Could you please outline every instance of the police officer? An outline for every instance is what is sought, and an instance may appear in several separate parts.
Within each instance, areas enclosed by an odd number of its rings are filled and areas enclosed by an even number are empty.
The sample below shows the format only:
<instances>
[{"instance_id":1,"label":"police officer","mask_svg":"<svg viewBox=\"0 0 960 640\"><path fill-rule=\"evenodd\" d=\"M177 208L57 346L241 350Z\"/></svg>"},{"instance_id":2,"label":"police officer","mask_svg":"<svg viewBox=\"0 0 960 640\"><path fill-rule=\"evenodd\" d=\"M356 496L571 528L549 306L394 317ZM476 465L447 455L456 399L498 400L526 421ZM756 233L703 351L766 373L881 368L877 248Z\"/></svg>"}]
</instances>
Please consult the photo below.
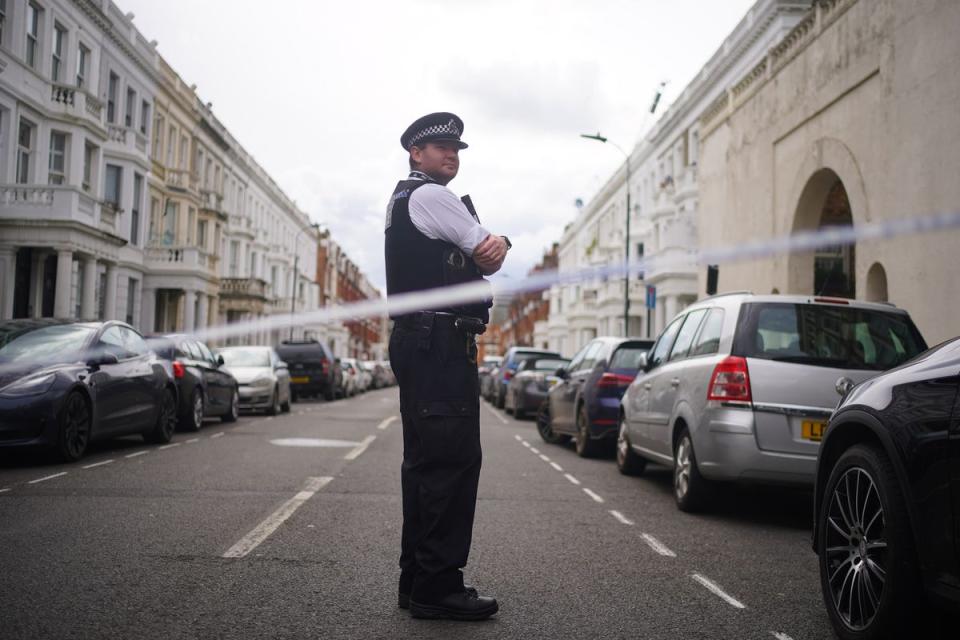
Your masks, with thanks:
<instances>
[{"instance_id":1,"label":"police officer","mask_svg":"<svg viewBox=\"0 0 960 640\"><path fill-rule=\"evenodd\" d=\"M417 618L446 618L458 620L482 620L498 612L498 602L464 585L462 571L469 554L481 462L479 423L479 391L475 335L484 332L491 300L469 304L441 306L395 317L390 343L390 360L399 384L404 445L402 468L403 520L398 604ZM398 183L387 207L385 245L388 296L478 281L500 269L510 245L507 238L491 234L481 225L468 196L458 199L446 186L459 171L459 151L468 145L460 140L464 122L453 113L433 113L416 120L401 136L401 144L409 153L410 175Z\"/></svg>"}]
</instances>

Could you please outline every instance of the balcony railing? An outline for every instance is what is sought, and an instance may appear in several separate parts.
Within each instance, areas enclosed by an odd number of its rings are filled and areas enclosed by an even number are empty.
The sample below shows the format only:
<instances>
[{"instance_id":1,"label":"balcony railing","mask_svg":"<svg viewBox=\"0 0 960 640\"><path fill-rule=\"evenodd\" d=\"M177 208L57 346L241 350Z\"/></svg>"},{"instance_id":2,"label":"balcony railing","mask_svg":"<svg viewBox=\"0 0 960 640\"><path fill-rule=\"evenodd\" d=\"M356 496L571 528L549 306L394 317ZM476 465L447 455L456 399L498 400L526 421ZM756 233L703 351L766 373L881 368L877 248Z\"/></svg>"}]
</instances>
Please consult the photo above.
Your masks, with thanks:
<instances>
[{"instance_id":1,"label":"balcony railing","mask_svg":"<svg viewBox=\"0 0 960 640\"><path fill-rule=\"evenodd\" d=\"M147 261L153 263L153 266L168 269L181 269L192 272L207 271L214 271L218 262L217 256L208 253L196 247L175 246L169 247L151 246L146 249L145 254Z\"/></svg>"},{"instance_id":2,"label":"balcony railing","mask_svg":"<svg viewBox=\"0 0 960 640\"><path fill-rule=\"evenodd\" d=\"M266 291L267 283L263 280L256 278L225 278L221 280L221 286L220 290L221 296L245 297L258 298L266 301Z\"/></svg>"},{"instance_id":3,"label":"balcony railing","mask_svg":"<svg viewBox=\"0 0 960 640\"><path fill-rule=\"evenodd\" d=\"M185 170L171 169L167 169L165 179L168 187L185 191L189 191L197 192L198 181L196 176L192 172Z\"/></svg>"},{"instance_id":4,"label":"balcony railing","mask_svg":"<svg viewBox=\"0 0 960 640\"><path fill-rule=\"evenodd\" d=\"M40 187L17 185L4 185L0 187L0 204L11 206L18 205L41 206L52 206L54 201L54 189L44 187Z\"/></svg>"},{"instance_id":5,"label":"balcony railing","mask_svg":"<svg viewBox=\"0 0 960 640\"><path fill-rule=\"evenodd\" d=\"M205 189L200 189L201 203L201 208L212 212L225 219L226 215L223 208L223 203L224 197L220 194L214 191Z\"/></svg>"},{"instance_id":6,"label":"balcony railing","mask_svg":"<svg viewBox=\"0 0 960 640\"><path fill-rule=\"evenodd\" d=\"M100 228L113 234L117 234L117 223L120 211L113 202L103 202L100 211Z\"/></svg>"}]
</instances>

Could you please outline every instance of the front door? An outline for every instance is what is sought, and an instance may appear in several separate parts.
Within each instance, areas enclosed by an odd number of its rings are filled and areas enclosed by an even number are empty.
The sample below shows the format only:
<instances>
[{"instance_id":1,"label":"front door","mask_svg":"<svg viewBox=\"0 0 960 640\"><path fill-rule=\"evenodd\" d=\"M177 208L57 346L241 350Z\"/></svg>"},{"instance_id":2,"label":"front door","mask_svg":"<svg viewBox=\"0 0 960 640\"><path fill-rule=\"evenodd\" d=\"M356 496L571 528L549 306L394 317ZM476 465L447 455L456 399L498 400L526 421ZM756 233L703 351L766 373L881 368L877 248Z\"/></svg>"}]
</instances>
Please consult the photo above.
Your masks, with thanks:
<instances>
[{"instance_id":1,"label":"front door","mask_svg":"<svg viewBox=\"0 0 960 640\"><path fill-rule=\"evenodd\" d=\"M633 416L631 427L631 443L649 451L653 451L652 426L654 422L652 401L655 387L662 376L664 368L668 363L669 356L683 320L682 316L676 319L666 327L649 353L647 369L639 373L634 396L632 400Z\"/></svg>"},{"instance_id":2,"label":"front door","mask_svg":"<svg viewBox=\"0 0 960 640\"><path fill-rule=\"evenodd\" d=\"M580 369L587 351L591 345L589 343L576 353L566 368L566 375L558 384L557 389L550 395L551 401L551 425L554 430L565 432L572 432L574 428L574 403L579 389L578 384L582 384L582 378L578 383L576 374Z\"/></svg>"}]
</instances>

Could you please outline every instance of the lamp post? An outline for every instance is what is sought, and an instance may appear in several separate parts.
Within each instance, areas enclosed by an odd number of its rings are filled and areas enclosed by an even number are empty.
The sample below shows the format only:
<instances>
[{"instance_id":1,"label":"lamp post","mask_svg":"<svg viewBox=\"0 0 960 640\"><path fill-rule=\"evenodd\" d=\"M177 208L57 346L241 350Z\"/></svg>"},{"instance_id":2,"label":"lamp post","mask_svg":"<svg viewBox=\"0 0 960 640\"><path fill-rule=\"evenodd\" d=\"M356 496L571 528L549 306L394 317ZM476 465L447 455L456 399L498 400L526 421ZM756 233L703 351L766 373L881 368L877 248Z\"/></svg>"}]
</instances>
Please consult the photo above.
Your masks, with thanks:
<instances>
[{"instance_id":1,"label":"lamp post","mask_svg":"<svg viewBox=\"0 0 960 640\"><path fill-rule=\"evenodd\" d=\"M601 142L610 144L624 155L625 159L626 216L625 231L625 248L624 265L625 269L624 290L624 337L629 337L629 317L630 299L629 295L630 277L629 265L630 253L630 227L631 205L630 180L630 155L619 146L606 138L598 134L581 134L581 137Z\"/></svg>"},{"instance_id":2,"label":"lamp post","mask_svg":"<svg viewBox=\"0 0 960 640\"><path fill-rule=\"evenodd\" d=\"M300 235L309 229L318 230L320 225L317 223L312 223L307 227L301 228L295 235L295 244L294 249L295 255L292 278L291 305L290 334L290 340L292 341L294 337L294 320L296 305L296 298L298 278L298 261L299 257L298 246L298 242Z\"/></svg>"}]
</instances>

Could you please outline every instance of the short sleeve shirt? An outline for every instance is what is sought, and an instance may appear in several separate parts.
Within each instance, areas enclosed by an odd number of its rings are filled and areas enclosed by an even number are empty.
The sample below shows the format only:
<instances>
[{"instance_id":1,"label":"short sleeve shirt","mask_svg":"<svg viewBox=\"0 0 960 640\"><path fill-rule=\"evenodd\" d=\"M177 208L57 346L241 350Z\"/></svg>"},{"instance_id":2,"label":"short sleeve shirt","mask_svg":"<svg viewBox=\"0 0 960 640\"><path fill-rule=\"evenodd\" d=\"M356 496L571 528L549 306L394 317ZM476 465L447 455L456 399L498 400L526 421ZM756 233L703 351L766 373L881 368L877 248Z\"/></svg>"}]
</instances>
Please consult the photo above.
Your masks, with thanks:
<instances>
[{"instance_id":1,"label":"short sleeve shirt","mask_svg":"<svg viewBox=\"0 0 960 640\"><path fill-rule=\"evenodd\" d=\"M410 198L408 207L411 221L418 230L429 238L448 242L457 246L468 256L472 256L477 246L490 234L470 212L460 199L445 186L430 182L413 191Z\"/></svg>"}]
</instances>

